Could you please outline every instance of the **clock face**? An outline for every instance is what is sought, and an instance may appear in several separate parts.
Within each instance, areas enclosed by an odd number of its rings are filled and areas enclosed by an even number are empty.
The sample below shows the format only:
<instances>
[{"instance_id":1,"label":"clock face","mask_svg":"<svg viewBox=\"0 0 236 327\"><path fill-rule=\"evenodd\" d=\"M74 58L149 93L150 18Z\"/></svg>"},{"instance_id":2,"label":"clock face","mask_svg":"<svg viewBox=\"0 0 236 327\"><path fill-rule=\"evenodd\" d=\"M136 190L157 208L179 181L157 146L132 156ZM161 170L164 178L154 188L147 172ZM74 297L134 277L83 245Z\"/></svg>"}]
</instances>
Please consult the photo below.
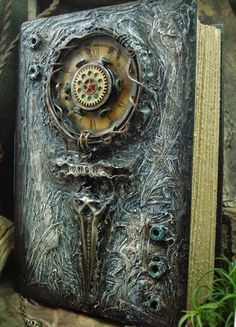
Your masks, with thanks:
<instances>
[{"instance_id":1,"label":"clock face","mask_svg":"<svg viewBox=\"0 0 236 327\"><path fill-rule=\"evenodd\" d=\"M82 149L89 144L98 143L111 143L114 136L121 134L128 130L131 118L136 108L140 91L140 71L138 62L134 51L129 45L126 37L117 35L108 31L98 31L83 36L72 39L64 48L60 49L60 55L53 64L49 82L49 86L47 96L47 102L50 110L59 128L68 136L79 141L78 144Z\"/></svg>"}]
</instances>

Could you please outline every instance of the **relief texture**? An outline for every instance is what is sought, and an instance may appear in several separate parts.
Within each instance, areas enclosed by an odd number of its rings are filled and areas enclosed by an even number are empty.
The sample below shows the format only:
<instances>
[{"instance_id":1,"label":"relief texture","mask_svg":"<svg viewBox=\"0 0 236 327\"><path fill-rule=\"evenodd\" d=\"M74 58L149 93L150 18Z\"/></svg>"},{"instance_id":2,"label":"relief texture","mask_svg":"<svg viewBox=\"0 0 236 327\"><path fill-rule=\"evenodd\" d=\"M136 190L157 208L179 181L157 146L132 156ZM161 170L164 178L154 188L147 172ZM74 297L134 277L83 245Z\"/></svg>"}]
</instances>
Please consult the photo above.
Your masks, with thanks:
<instances>
[{"instance_id":1,"label":"relief texture","mask_svg":"<svg viewBox=\"0 0 236 327\"><path fill-rule=\"evenodd\" d=\"M176 326L178 317L185 304L187 276L187 266L190 214L191 170L193 124L195 47L195 0L156 1L146 0L29 22L23 25L21 36L21 61L19 109L18 113L16 207L17 216L16 247L18 254L21 292L26 296L57 305L113 319L134 326ZM56 127L46 104L46 92L48 85L50 67L58 55L58 49L64 46L74 37L91 32L96 28L103 28L127 36L140 64L142 89L137 107L128 131L115 139L111 144L102 146L89 154L78 150L73 140L66 138Z\"/></svg>"}]
</instances>

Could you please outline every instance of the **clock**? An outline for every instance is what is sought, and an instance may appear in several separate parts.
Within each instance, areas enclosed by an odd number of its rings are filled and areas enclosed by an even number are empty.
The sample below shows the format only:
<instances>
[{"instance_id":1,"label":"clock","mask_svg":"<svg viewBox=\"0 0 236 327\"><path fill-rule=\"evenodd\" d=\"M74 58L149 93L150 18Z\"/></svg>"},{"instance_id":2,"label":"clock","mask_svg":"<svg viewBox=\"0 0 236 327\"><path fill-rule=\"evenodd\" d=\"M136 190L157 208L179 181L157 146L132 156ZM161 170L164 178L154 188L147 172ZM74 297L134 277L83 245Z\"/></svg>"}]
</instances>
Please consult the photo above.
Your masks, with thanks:
<instances>
[{"instance_id":1,"label":"clock","mask_svg":"<svg viewBox=\"0 0 236 327\"><path fill-rule=\"evenodd\" d=\"M117 34L113 31L105 30L98 30L86 34L79 37L75 37L59 50L59 55L52 64L51 73L49 79L48 86L47 99L48 107L58 128L70 138L74 139L81 150L86 150L90 145L99 143L110 144L115 136L124 134L128 130L131 119L136 109L141 88L140 75L140 68L136 54L126 36Z\"/></svg>"}]
</instances>

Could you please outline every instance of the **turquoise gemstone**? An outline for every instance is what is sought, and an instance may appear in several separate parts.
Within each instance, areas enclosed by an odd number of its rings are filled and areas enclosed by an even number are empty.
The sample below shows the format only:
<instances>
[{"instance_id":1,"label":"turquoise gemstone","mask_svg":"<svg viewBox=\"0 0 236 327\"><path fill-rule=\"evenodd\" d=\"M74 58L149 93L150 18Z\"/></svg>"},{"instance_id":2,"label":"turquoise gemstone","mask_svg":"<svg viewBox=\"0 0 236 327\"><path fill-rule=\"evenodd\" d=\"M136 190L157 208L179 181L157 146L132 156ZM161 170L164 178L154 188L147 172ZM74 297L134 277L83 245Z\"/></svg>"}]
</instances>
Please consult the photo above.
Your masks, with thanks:
<instances>
[{"instance_id":1,"label":"turquoise gemstone","mask_svg":"<svg viewBox=\"0 0 236 327\"><path fill-rule=\"evenodd\" d=\"M149 233L150 234L150 238L155 241L160 241L164 240L164 239L166 235L166 228L165 228L162 226L152 226Z\"/></svg>"}]
</instances>

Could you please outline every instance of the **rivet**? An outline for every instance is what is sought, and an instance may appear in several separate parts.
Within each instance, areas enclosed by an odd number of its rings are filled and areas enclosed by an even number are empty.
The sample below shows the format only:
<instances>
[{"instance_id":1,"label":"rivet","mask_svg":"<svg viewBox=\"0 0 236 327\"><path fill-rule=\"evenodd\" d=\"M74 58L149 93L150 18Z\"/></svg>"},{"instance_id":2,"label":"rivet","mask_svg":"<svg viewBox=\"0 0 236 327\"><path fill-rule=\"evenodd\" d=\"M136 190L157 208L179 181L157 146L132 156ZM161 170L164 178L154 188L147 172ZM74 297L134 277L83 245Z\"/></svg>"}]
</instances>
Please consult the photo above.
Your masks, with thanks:
<instances>
[{"instance_id":1,"label":"rivet","mask_svg":"<svg viewBox=\"0 0 236 327\"><path fill-rule=\"evenodd\" d=\"M150 261L148 267L148 272L149 276L155 279L159 279L165 274L166 270L166 263L161 259L157 260L157 259Z\"/></svg>"},{"instance_id":2,"label":"rivet","mask_svg":"<svg viewBox=\"0 0 236 327\"><path fill-rule=\"evenodd\" d=\"M150 238L154 241L161 241L165 238L166 232L166 228L162 227L164 226L157 225L155 225L151 227L149 232Z\"/></svg>"},{"instance_id":3,"label":"rivet","mask_svg":"<svg viewBox=\"0 0 236 327\"><path fill-rule=\"evenodd\" d=\"M39 33L34 33L29 39L28 43L30 48L33 50L37 50L39 48L42 41L42 38Z\"/></svg>"},{"instance_id":4,"label":"rivet","mask_svg":"<svg viewBox=\"0 0 236 327\"><path fill-rule=\"evenodd\" d=\"M41 75L41 67L40 65L36 63L32 63L29 68L29 78L32 80L36 80L40 79Z\"/></svg>"}]
</instances>

